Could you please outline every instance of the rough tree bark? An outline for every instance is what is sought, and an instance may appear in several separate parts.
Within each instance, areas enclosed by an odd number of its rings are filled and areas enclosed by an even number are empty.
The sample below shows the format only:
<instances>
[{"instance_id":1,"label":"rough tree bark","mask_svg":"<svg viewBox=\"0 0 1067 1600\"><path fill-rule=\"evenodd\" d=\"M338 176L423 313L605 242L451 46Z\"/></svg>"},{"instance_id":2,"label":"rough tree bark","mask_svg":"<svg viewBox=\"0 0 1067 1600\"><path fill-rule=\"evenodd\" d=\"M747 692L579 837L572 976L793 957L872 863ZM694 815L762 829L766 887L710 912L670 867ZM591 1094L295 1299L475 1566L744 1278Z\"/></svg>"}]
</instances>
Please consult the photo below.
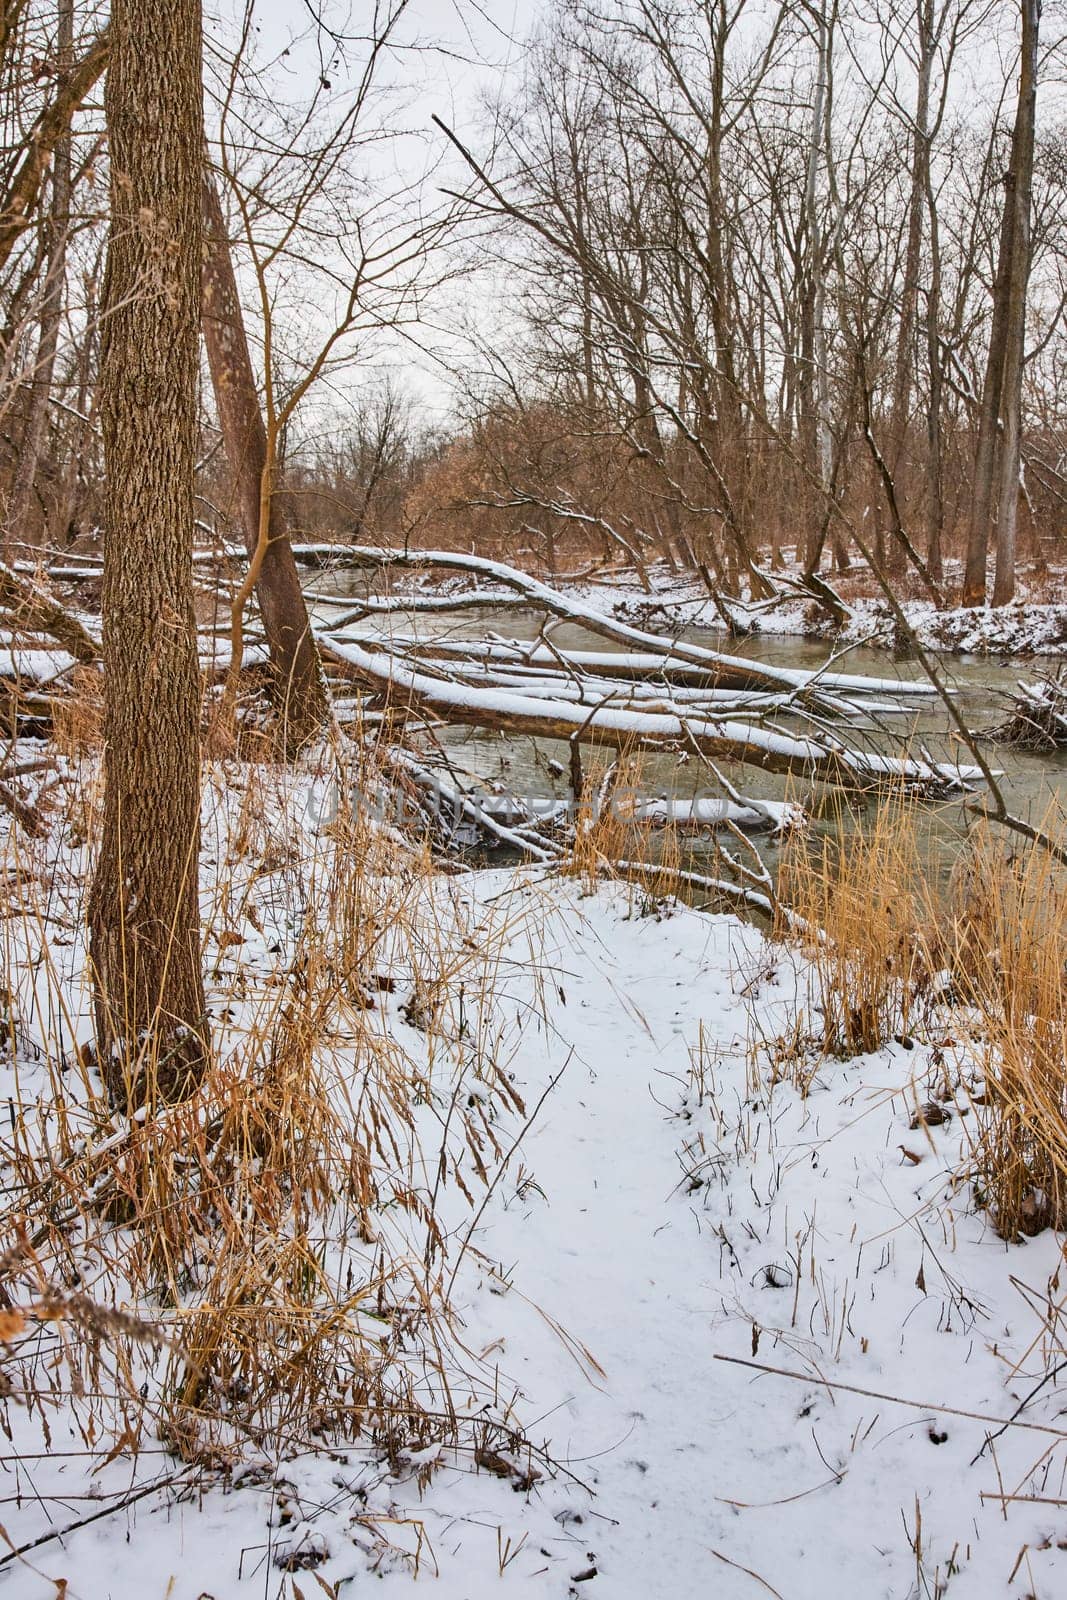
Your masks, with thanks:
<instances>
[{"instance_id":1,"label":"rough tree bark","mask_svg":"<svg viewBox=\"0 0 1067 1600\"><path fill-rule=\"evenodd\" d=\"M72 154L69 126L56 141L52 166L52 191L49 217L45 281L41 300L37 356L31 382L30 402L8 509L8 536L22 536L30 512L47 425L62 314L65 282L67 245L70 223ZM58 85L64 86L73 68L73 0L59 0L58 27Z\"/></svg>"},{"instance_id":2,"label":"rough tree bark","mask_svg":"<svg viewBox=\"0 0 1067 1600\"><path fill-rule=\"evenodd\" d=\"M1005 191L988 356L981 403L963 592L963 605L982 605L986 597L987 563L994 517L998 510L995 603L1004 604L1014 593L1015 524L1019 483L1020 415L1027 283L1030 263L1030 222L1036 115L1037 63L1041 0L1021 0L1022 34L1019 93Z\"/></svg>"},{"instance_id":3,"label":"rough tree bark","mask_svg":"<svg viewBox=\"0 0 1067 1600\"><path fill-rule=\"evenodd\" d=\"M183 1098L197 1085L210 1048L201 970L198 916L200 686L192 596L193 483L196 435L201 252L201 0L112 0L110 63L105 96L111 164L111 205L101 409L106 471L103 652L106 682L103 833L89 907L98 1059L112 1096L129 1110L145 1103Z\"/></svg>"},{"instance_id":4,"label":"rough tree bark","mask_svg":"<svg viewBox=\"0 0 1067 1600\"><path fill-rule=\"evenodd\" d=\"M308 740L322 726L328 711L327 691L291 547L290 529L282 498L266 484L267 442L223 215L215 183L205 164L202 181L204 237L202 284L202 325L220 424L239 502L241 523L250 561L255 561L266 515L266 543L256 581L256 595L270 651L274 697L283 718L286 746L293 750Z\"/></svg>"}]
</instances>

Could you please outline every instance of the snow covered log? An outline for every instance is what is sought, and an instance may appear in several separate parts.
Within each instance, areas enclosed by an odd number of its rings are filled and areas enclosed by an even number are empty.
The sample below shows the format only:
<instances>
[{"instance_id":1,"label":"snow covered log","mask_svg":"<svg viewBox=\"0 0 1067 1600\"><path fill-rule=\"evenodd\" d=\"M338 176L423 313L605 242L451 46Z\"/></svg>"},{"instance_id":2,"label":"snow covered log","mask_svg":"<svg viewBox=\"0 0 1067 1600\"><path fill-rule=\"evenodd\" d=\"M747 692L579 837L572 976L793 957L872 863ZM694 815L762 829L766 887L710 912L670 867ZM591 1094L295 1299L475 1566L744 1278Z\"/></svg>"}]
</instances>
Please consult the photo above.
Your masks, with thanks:
<instances>
[{"instance_id":1,"label":"snow covered log","mask_svg":"<svg viewBox=\"0 0 1067 1600\"><path fill-rule=\"evenodd\" d=\"M710 674L716 686L792 693L795 697L828 692L931 697L937 692L930 683L902 683L898 680L790 669L725 654L686 641L672 640L620 622L578 598L568 598L551 587L506 564L451 551L408 551L354 545L345 551L346 565L373 571L439 569L461 572L520 593L532 608L575 624L635 651L650 653L678 664L699 668ZM402 612L405 602L398 597L393 608Z\"/></svg>"},{"instance_id":2,"label":"snow covered log","mask_svg":"<svg viewBox=\"0 0 1067 1600\"><path fill-rule=\"evenodd\" d=\"M623 709L601 702L592 706L433 678L386 651L326 635L321 645L366 683L384 693L393 709L401 702L420 714L433 714L445 721L516 735L581 742L624 750L656 750L668 745L696 751L714 761L734 762L834 785L865 789L905 784L925 794L938 795L964 790L981 777L979 769L852 750L828 736L796 736L752 723L687 716L682 713Z\"/></svg>"}]
</instances>

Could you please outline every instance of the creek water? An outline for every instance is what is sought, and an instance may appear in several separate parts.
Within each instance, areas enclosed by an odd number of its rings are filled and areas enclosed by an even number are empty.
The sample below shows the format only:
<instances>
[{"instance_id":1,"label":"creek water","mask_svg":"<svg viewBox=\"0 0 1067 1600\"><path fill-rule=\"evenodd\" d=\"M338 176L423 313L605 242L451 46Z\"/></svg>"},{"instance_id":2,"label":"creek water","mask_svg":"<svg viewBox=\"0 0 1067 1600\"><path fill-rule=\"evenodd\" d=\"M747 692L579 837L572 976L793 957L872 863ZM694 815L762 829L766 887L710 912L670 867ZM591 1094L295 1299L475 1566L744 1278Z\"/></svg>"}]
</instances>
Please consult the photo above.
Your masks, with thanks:
<instances>
[{"instance_id":1,"label":"creek water","mask_svg":"<svg viewBox=\"0 0 1067 1600\"><path fill-rule=\"evenodd\" d=\"M566 799L569 793L568 748L562 742L452 727L439 730L438 739L458 773L521 800ZM738 641L713 628L658 628L653 631L777 666L817 671L834 655L834 670L884 679L926 681L917 660L882 648L858 647L842 651L825 641L789 635L754 634ZM938 758L972 764L941 700L933 698L835 725L835 734L855 745L894 755L922 746ZM1004 720L1013 689L1052 667L1050 662L993 657L938 656L938 668L969 728L988 731ZM1057 811L1067 820L1067 749L1043 755L982 739L983 750L1012 812L1039 825ZM538 611L488 610L426 616L401 612L369 620L352 631L369 635L425 639L480 640L489 636L530 641L538 636L546 619ZM739 792L762 799L790 798L802 804L813 820L811 835L863 828L873 813L873 802L849 799L824 786L813 786L732 763L722 769ZM720 792L697 757L646 753L640 756L639 782L642 794L686 801ZM974 819L961 797L923 807L923 841L932 868L939 875L949 874ZM335 603L320 599L314 606L315 618L328 626L347 596L365 593L365 573L318 573L312 586L317 596L338 595ZM626 649L578 625L559 623L552 626L551 639L560 650L584 649L623 654ZM683 863L701 871L715 850L713 839L696 832L683 840ZM585 751L584 760L590 777L612 758L609 752ZM784 724L799 733L805 724L792 717Z\"/></svg>"}]
</instances>

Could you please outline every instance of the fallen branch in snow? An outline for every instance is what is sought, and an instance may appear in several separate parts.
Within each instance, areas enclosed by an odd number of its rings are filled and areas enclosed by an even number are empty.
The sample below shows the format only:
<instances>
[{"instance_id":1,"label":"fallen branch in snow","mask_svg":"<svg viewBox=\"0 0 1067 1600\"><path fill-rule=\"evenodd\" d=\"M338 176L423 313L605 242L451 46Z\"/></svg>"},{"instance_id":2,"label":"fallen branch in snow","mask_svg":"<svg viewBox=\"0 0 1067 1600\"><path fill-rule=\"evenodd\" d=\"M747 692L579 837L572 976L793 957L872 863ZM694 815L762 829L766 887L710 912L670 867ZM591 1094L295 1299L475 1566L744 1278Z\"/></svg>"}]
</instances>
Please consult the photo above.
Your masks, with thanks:
<instances>
[{"instance_id":1,"label":"fallen branch in snow","mask_svg":"<svg viewBox=\"0 0 1067 1600\"><path fill-rule=\"evenodd\" d=\"M499 562L450 551L408 551L355 545L345 552L346 564L374 571L438 568L469 573L518 593L533 608L639 651L650 651L659 657L705 669L719 686L796 693L818 682L823 689L844 692L901 694L903 685L898 681L788 669L725 654L681 640L670 640L618 621L577 598L569 598L518 569ZM906 692L925 696L932 692L928 684L906 685ZM404 611L405 601L398 596L391 609Z\"/></svg>"},{"instance_id":2,"label":"fallen branch in snow","mask_svg":"<svg viewBox=\"0 0 1067 1600\"><path fill-rule=\"evenodd\" d=\"M775 896L725 879L711 877L702 873L659 863L630 860L617 860L609 864L614 871L628 878L644 880L658 886L672 885L698 892L705 897L701 909L730 912L751 917L773 928L779 908Z\"/></svg>"},{"instance_id":3,"label":"fallen branch in snow","mask_svg":"<svg viewBox=\"0 0 1067 1600\"><path fill-rule=\"evenodd\" d=\"M832 1391L848 1392L867 1398L898 1404L911 1409L937 1412L979 1422L1000 1428L1012 1427L1036 1432L1067 1440L1067 1430L1033 1422L1023 1421L1016 1417L1004 1418L955 1407L939 1402L923 1401L826 1378L816 1373L795 1371L768 1365L749 1359L713 1352L713 1360L752 1369L763 1374L777 1376L811 1385L817 1385Z\"/></svg>"},{"instance_id":4,"label":"fallen branch in snow","mask_svg":"<svg viewBox=\"0 0 1067 1600\"><path fill-rule=\"evenodd\" d=\"M905 784L931 796L964 791L979 774L975 769L852 750L828 736L797 736L745 721L693 719L675 710L654 711L619 710L603 701L587 706L510 691L481 688L427 676L386 651L327 635L323 642L336 661L348 665L360 679L383 692L394 710L402 703L421 714L434 713L445 721L513 734L582 742L625 750L655 750L671 744L689 745L715 761L731 761L858 790Z\"/></svg>"},{"instance_id":5,"label":"fallen branch in snow","mask_svg":"<svg viewBox=\"0 0 1067 1600\"><path fill-rule=\"evenodd\" d=\"M188 1469L136 1489L117 1495L112 1504L61 1527L55 1527L38 1537L15 1548L1 1526L0 1531L11 1546L10 1552L0 1558L0 1569L16 1560L26 1563L25 1558L28 1553L57 1540L62 1540L75 1531L122 1511L152 1494L191 1482L198 1472Z\"/></svg>"},{"instance_id":6,"label":"fallen branch in snow","mask_svg":"<svg viewBox=\"0 0 1067 1600\"><path fill-rule=\"evenodd\" d=\"M510 826L494 815L490 795L466 793L457 783L452 783L407 750L394 747L385 753L389 765L414 784L425 800L420 809L426 817L445 837L446 843L454 844L458 833L463 843L462 827L465 821L473 833L475 843L484 834L494 842L508 846L521 854L546 862L558 859L562 850L546 838L535 826L530 816L520 820L517 826ZM451 816L443 816L443 808Z\"/></svg>"},{"instance_id":7,"label":"fallen branch in snow","mask_svg":"<svg viewBox=\"0 0 1067 1600\"><path fill-rule=\"evenodd\" d=\"M435 595L413 594L402 598L370 596L353 604L336 596L305 590L305 598L313 604L338 606L345 602L347 608L342 616L330 619L330 628L339 630L372 616L406 614L436 614L478 609L500 610L525 608L527 603L523 595L507 590L488 591L474 590L452 595Z\"/></svg>"},{"instance_id":8,"label":"fallen branch in snow","mask_svg":"<svg viewBox=\"0 0 1067 1600\"><path fill-rule=\"evenodd\" d=\"M92 662L99 656L99 647L80 621L67 610L37 583L18 575L6 563L0 563L0 604L20 627L42 632L60 643L80 662Z\"/></svg>"},{"instance_id":9,"label":"fallen branch in snow","mask_svg":"<svg viewBox=\"0 0 1067 1600\"><path fill-rule=\"evenodd\" d=\"M391 639L392 648L408 647L427 659L436 658L527 670L550 669L553 665L584 674L608 674L625 680L646 681L704 689L709 692L738 697L746 691L721 687L721 672L713 665L695 663L679 656L677 643L668 638L659 638L659 650L612 652L556 648L546 637L528 641L496 639L479 640L428 639L424 641ZM821 671L801 674L801 688L811 683L842 685L857 694L879 693L888 698L910 697L916 688L920 698L927 696L929 685L893 680L869 679ZM763 691L780 697L783 686L778 682L773 689ZM792 694L798 688L796 683L785 685Z\"/></svg>"}]
</instances>

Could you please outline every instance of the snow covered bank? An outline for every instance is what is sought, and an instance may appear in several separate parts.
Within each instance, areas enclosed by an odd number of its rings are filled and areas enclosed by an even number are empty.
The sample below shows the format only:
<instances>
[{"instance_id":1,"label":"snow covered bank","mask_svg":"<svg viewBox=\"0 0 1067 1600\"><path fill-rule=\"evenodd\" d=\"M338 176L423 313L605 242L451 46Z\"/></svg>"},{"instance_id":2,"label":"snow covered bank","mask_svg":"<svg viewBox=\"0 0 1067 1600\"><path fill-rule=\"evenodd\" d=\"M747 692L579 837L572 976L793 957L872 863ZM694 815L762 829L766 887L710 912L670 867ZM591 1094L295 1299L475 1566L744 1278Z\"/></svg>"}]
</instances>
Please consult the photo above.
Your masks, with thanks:
<instances>
[{"instance_id":1,"label":"snow covered bank","mask_svg":"<svg viewBox=\"0 0 1067 1600\"><path fill-rule=\"evenodd\" d=\"M937 609L929 599L904 600L901 604L910 629L922 647L949 654L1067 656L1067 603L1040 601L1024 597L1007 606ZM908 642L887 602L879 598L851 597L845 602L851 615L844 627L839 627L814 600L787 594L779 601L754 604L731 599L727 607L741 628L769 635L833 639L843 643L879 646L891 649L905 648ZM722 618L699 584L665 577L652 595L645 594L636 583L621 581L604 585L579 585L580 593L627 622L649 627L696 626L721 629Z\"/></svg>"},{"instance_id":2,"label":"snow covered bank","mask_svg":"<svg viewBox=\"0 0 1067 1600\"><path fill-rule=\"evenodd\" d=\"M552 579L555 593L633 628L668 636L680 627L704 627L722 632L725 613L735 620L739 632L827 639L899 649L905 644L895 616L869 574L860 569L834 581L850 620L842 627L814 597L801 589L797 568L779 574L783 592L771 601L754 602L733 597L714 602L698 577L668 570L661 564L649 568L649 587L643 586L635 572L623 569ZM1067 602L1047 599L1048 583L1035 596L1021 586L1019 599L1007 606L967 608L950 605L939 612L929 599L905 599L901 605L909 624L922 646L944 653L1010 655L1067 655ZM368 615L380 611L402 614L403 597L410 596L415 609L446 610L476 603L487 611L524 602L522 593L471 589L475 576L456 577L437 570L420 573L415 570L393 589L388 599L368 602ZM524 582L525 599L533 610L546 586L531 577ZM946 597L959 590L954 571L945 585ZM471 559L473 569L487 565Z\"/></svg>"},{"instance_id":3,"label":"snow covered bank","mask_svg":"<svg viewBox=\"0 0 1067 1600\"><path fill-rule=\"evenodd\" d=\"M2 1524L23 1557L0 1556L0 1583L15 1597L124 1600L360 1593L375 1572L391 1593L426 1591L446 1599L670 1596L779 1597L1055 1595L1067 1577L1062 1481L1067 1445L1057 1382L1048 1382L1046 1318L1062 1306L1060 1245L1051 1233L1011 1248L996 1237L958 1179L971 1120L968 1065L950 1028L851 1062L809 1060L806 1099L785 1078L805 1035L806 963L735 920L666 907L632 887L595 893L545 873L490 872L414 885L425 911L366 957L364 977L380 972L370 1009L336 1015L328 1035L341 1078L360 1064L360 1026L409 1063L420 1093L423 1160L383 1183L373 1232L394 1251L424 1247L400 1194L437 1191L436 1147L447 1151L436 1211L456 1344L467 1366L454 1400L467 1411L462 1448L435 1441L376 1447L365 1433L241 1452L228 1469L183 1460L156 1438L109 1453L76 1430L75 1408L26 1412L15 1405ZM300 947L296 838L254 822L245 895L219 917L216 888L205 886L213 1008L220 1031L254 986L277 984ZM22 1106L42 1080L47 1022L39 958L14 948L12 977L37 995L37 1033L5 1067L6 1093ZM77 917L56 897L52 933L76 1032L80 1031ZM249 810L209 792L206 871L217 880L230 846L224 831ZM485 1108L482 1148L464 1153L448 1131L461 1107ZM396 1354L416 1370L434 1356L410 1340ZM488 1090L493 1065L515 1090L510 1105Z\"/></svg>"}]
</instances>

